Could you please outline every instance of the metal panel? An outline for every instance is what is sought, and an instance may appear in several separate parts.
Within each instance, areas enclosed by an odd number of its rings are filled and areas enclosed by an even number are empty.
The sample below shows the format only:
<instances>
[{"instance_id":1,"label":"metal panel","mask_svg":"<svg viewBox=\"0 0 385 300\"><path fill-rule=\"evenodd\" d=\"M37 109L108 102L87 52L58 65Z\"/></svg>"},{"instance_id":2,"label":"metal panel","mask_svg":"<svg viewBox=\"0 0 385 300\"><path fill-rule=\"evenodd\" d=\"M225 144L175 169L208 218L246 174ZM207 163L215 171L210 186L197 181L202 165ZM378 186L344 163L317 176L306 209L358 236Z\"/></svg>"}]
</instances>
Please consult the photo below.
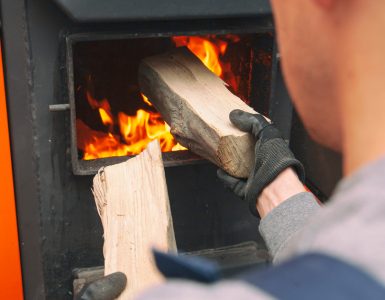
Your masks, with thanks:
<instances>
[{"instance_id":1,"label":"metal panel","mask_svg":"<svg viewBox=\"0 0 385 300\"><path fill-rule=\"evenodd\" d=\"M27 42L29 33L26 24L24 0L1 1L1 5L4 52L5 75L7 95L7 102L11 139L11 145L15 186L15 192L18 218L19 236L21 253L24 295L26 299L44 299L44 286L41 242L39 202L40 198L38 184L38 177L36 171L38 167L38 155L36 151L35 128L35 120L34 107L32 103L30 57L29 46Z\"/></svg>"},{"instance_id":2,"label":"metal panel","mask_svg":"<svg viewBox=\"0 0 385 300\"><path fill-rule=\"evenodd\" d=\"M119 21L150 20L178 19L183 20L197 18L218 18L241 17L253 17L270 14L271 10L268 0L240 0L236 1L228 0L197 0L193 1L189 0L165 0L161 1L157 0L111 0L107 1L103 0L54 0L66 13L75 20L79 22L96 22Z\"/></svg>"},{"instance_id":3,"label":"metal panel","mask_svg":"<svg viewBox=\"0 0 385 300\"><path fill-rule=\"evenodd\" d=\"M308 134L297 114L294 114L291 135L291 147L295 155L304 165L306 173L306 184L311 191L323 202L327 201L331 195L337 183L342 177L342 159L341 155L316 143Z\"/></svg>"},{"instance_id":4,"label":"metal panel","mask_svg":"<svg viewBox=\"0 0 385 300\"><path fill-rule=\"evenodd\" d=\"M280 130L283 136L286 140L290 140L293 106L289 95L285 85L280 63L278 61L275 75L275 79L273 81L271 103L270 102L269 114L270 118L274 123L276 127Z\"/></svg>"}]
</instances>

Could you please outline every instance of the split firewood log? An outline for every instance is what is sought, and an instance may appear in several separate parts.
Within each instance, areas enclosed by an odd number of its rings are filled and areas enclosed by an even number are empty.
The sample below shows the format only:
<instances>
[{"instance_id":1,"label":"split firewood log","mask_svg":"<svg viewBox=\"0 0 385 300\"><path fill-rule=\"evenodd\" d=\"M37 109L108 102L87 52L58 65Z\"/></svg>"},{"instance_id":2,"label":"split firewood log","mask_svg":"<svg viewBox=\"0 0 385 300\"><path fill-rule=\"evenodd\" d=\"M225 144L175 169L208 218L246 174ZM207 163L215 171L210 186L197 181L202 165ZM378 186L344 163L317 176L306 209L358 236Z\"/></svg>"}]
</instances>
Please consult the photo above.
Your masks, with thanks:
<instances>
[{"instance_id":1,"label":"split firewood log","mask_svg":"<svg viewBox=\"0 0 385 300\"><path fill-rule=\"evenodd\" d=\"M230 92L223 81L208 69L204 65L197 57L186 48L182 47L168 53L143 59L139 68L139 82L141 90L151 101L171 128L171 132L178 142L192 151L216 164L230 174L236 177L244 178L249 176L255 158L254 149L255 141L251 135L241 131L232 125L229 119L229 113L235 109L239 109L256 114L256 112L239 98Z\"/></svg>"},{"instance_id":2,"label":"split firewood log","mask_svg":"<svg viewBox=\"0 0 385 300\"><path fill-rule=\"evenodd\" d=\"M104 243L105 275L120 271L127 275L127 287L118 299L131 299L147 288L164 280L154 264L151 248L155 247L160 250L176 252L176 246L162 157L159 143L157 140L150 143L145 151L137 156L122 163L102 168L94 178L93 183L93 191L96 204L102 223L104 231Z\"/></svg>"}]
</instances>

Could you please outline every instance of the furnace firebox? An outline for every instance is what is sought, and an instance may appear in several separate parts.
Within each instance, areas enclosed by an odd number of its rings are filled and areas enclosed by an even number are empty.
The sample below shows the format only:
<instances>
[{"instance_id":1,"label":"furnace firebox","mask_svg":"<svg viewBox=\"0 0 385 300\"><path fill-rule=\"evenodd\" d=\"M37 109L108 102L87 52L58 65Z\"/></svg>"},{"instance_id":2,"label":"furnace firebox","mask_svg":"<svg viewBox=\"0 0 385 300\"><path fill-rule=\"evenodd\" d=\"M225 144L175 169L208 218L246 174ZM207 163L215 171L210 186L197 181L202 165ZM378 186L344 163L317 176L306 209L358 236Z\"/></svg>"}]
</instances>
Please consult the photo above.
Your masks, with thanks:
<instances>
[{"instance_id":1,"label":"furnace firebox","mask_svg":"<svg viewBox=\"0 0 385 300\"><path fill-rule=\"evenodd\" d=\"M238 28L231 31L212 32L193 36L190 32L160 33L127 35L105 34L81 34L67 36L67 61L69 97L71 110L71 146L72 164L74 173L80 175L94 174L100 167L110 164L120 162L142 151L151 140L156 139L160 141L165 166L178 166L187 164L202 163L201 159L176 142L170 133L170 129L148 99L140 93L137 77L138 67L141 59L168 51L176 47L186 46L213 72L224 80L232 92L257 110L268 113L272 79L275 73L276 66L274 38L270 31L260 31L251 28L245 29Z\"/></svg>"}]
</instances>

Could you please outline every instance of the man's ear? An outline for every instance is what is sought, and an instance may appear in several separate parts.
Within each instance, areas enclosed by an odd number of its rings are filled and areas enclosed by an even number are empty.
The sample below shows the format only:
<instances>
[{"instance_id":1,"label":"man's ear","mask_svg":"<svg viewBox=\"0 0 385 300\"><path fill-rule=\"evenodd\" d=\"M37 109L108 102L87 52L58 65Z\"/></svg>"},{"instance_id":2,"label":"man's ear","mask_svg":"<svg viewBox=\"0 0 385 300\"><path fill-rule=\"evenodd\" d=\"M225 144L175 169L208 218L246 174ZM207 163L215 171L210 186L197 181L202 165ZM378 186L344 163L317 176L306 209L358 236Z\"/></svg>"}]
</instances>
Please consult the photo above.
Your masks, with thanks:
<instances>
[{"instance_id":1,"label":"man's ear","mask_svg":"<svg viewBox=\"0 0 385 300\"><path fill-rule=\"evenodd\" d=\"M312 0L319 6L320 6L324 9L328 9L332 8L332 7L336 2L336 0Z\"/></svg>"}]
</instances>

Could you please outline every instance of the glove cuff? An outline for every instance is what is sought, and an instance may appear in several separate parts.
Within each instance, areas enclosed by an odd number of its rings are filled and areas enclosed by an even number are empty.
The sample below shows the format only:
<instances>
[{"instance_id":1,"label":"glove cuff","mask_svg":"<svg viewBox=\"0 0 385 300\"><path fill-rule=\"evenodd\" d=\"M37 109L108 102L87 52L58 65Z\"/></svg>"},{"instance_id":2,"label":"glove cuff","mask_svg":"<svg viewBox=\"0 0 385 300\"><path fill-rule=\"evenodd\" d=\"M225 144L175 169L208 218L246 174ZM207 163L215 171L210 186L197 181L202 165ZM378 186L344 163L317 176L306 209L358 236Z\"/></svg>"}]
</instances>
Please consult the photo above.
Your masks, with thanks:
<instances>
[{"instance_id":1,"label":"glove cuff","mask_svg":"<svg viewBox=\"0 0 385 300\"><path fill-rule=\"evenodd\" d=\"M301 182L304 182L305 178L305 171L303 166L300 161L299 161L293 157L288 157L285 159L281 160L279 164L275 164L274 167L267 172L258 172L254 178L253 182L250 183L253 188L252 188L246 196L246 199L249 205L249 209L254 216L260 218L259 214L256 208L257 200L260 195L265 187L271 183L281 172L290 167L295 170Z\"/></svg>"}]
</instances>

